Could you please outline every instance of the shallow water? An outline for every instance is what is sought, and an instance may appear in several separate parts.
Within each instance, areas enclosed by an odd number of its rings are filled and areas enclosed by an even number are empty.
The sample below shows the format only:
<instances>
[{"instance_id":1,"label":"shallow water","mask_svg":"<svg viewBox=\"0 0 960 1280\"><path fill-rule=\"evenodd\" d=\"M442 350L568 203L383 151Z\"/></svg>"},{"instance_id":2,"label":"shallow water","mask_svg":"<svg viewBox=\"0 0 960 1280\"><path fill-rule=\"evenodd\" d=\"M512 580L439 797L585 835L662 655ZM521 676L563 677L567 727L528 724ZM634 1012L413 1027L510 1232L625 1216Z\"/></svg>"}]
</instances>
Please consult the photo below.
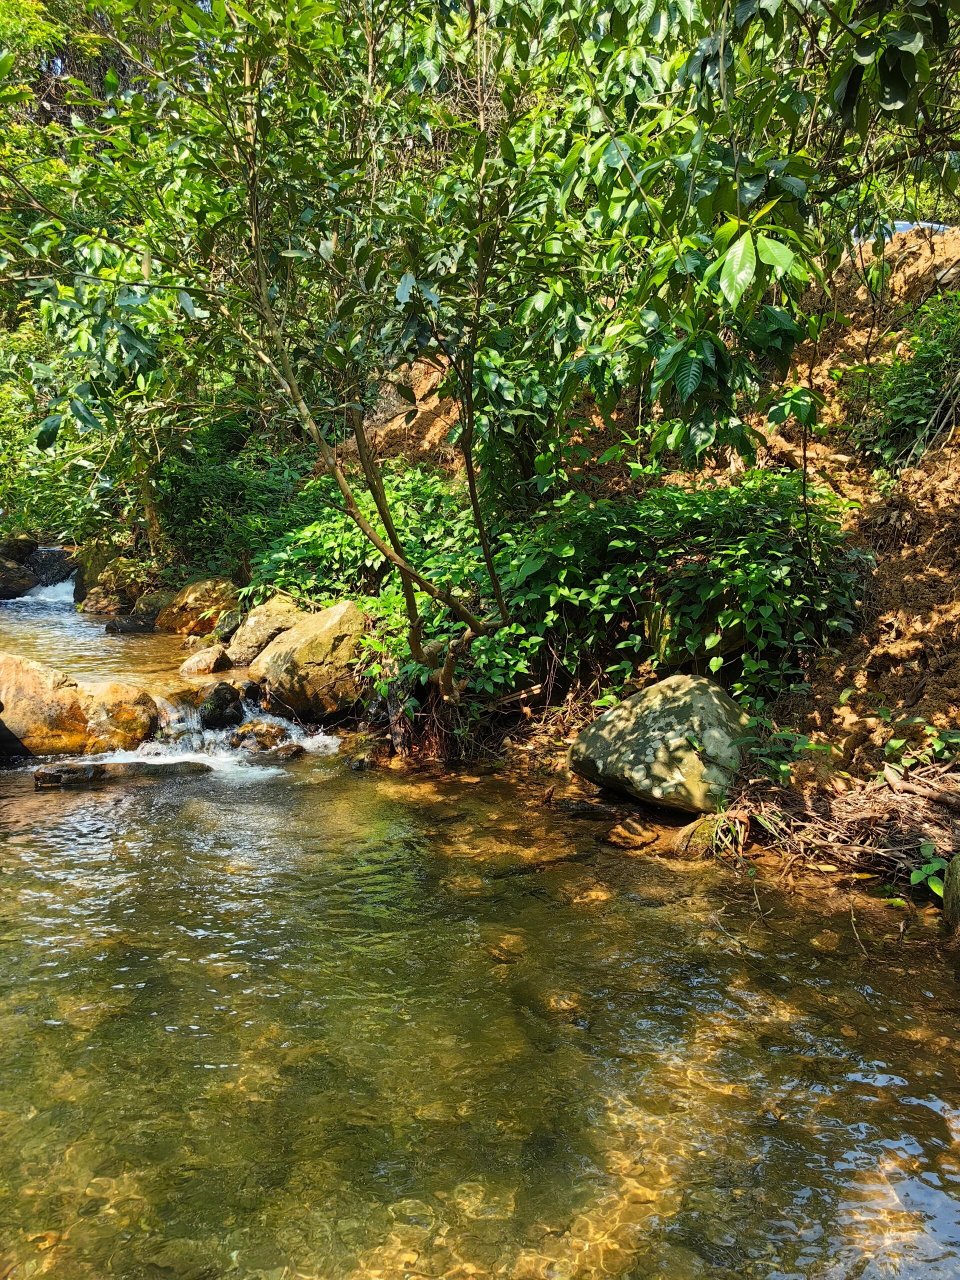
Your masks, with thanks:
<instances>
[{"instance_id":1,"label":"shallow water","mask_svg":"<svg viewBox=\"0 0 960 1280\"><path fill-rule=\"evenodd\" d=\"M183 650L181 637L161 633L129 636L109 636L104 631L107 618L78 612L72 605L73 587L70 581L52 586L41 587L20 599L0 602L0 652L9 652L56 667L77 679L129 680L162 691L186 683L177 674L178 667L188 655Z\"/></svg>"},{"instance_id":2,"label":"shallow water","mask_svg":"<svg viewBox=\"0 0 960 1280\"><path fill-rule=\"evenodd\" d=\"M721 871L628 857L598 844L593 826L540 808L535 794L492 778L470 783L347 770L337 757L311 755L282 768L222 767L210 775L74 793L33 792L28 770L0 773L0 1276L143 1280L352 1280L367 1277L631 1278L954 1277L960 1275L960 1078L955 978L930 939L897 946L895 919L857 918L864 956L844 907L829 919Z\"/></svg>"}]
</instances>

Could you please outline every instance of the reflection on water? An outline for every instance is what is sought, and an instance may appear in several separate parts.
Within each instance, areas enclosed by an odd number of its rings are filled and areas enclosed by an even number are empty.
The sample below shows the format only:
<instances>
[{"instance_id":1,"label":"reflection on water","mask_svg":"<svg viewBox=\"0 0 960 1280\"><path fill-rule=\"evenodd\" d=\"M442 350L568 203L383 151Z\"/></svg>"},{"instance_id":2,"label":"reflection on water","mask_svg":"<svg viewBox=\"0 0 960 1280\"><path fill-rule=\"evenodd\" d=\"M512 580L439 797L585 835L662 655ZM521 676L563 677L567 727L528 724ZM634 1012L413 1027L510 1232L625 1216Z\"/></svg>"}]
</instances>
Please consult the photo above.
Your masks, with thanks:
<instances>
[{"instance_id":1,"label":"reflection on water","mask_svg":"<svg viewBox=\"0 0 960 1280\"><path fill-rule=\"evenodd\" d=\"M750 888L720 874L597 850L593 830L546 814L501 782L468 786L345 771L335 758L308 757L251 785L230 772L87 794L34 794L23 772L0 777L0 1277L359 1280L363 1277L643 1278L956 1277L960 1272L960 1092L953 979L930 948L886 948L861 924L872 958L865 959L842 916L830 924L830 950L810 943L825 926L771 896L763 923Z\"/></svg>"}]
</instances>

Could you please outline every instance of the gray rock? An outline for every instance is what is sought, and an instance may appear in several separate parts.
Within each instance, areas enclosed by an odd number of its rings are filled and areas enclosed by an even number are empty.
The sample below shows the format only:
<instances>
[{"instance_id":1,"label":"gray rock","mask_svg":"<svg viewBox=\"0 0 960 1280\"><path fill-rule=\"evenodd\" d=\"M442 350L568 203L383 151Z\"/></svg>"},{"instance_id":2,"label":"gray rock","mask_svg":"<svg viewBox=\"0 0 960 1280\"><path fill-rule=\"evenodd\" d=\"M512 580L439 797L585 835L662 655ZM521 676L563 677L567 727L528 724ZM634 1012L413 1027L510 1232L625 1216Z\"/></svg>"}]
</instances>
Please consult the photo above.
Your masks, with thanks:
<instances>
[{"instance_id":1,"label":"gray rock","mask_svg":"<svg viewBox=\"0 0 960 1280\"><path fill-rule=\"evenodd\" d=\"M604 713L578 736L571 749L570 760L573 771L597 784L618 790L648 802L695 813L716 812L742 760L737 740L745 736L747 717L718 684L706 678L679 674L657 682Z\"/></svg>"},{"instance_id":2,"label":"gray rock","mask_svg":"<svg viewBox=\"0 0 960 1280\"><path fill-rule=\"evenodd\" d=\"M212 771L212 766L198 761L171 760L167 761L123 761L56 764L35 769L33 776L36 789L88 786L137 778L165 778L204 774Z\"/></svg>"},{"instance_id":3,"label":"gray rock","mask_svg":"<svg viewBox=\"0 0 960 1280\"><path fill-rule=\"evenodd\" d=\"M274 596L263 604L253 609L234 632L228 651L232 665L240 667L249 665L265 647L279 635L307 619L308 615L280 596Z\"/></svg>"}]
</instances>

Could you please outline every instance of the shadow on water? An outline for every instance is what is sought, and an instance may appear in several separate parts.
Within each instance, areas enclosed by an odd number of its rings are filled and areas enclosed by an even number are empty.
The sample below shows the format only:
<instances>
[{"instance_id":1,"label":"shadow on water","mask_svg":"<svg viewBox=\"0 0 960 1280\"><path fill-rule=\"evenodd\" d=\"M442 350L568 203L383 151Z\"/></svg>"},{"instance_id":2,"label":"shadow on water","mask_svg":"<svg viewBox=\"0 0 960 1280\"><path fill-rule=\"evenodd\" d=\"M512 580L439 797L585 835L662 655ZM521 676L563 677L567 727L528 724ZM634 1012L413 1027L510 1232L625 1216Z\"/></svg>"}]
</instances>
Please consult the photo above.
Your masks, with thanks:
<instances>
[{"instance_id":1,"label":"shadow on water","mask_svg":"<svg viewBox=\"0 0 960 1280\"><path fill-rule=\"evenodd\" d=\"M323 1277L592 1277L955 1276L960 1268L957 1053L945 971L912 969L909 951L867 962L838 926L834 949L813 944L825 927L784 905L763 925L748 890L717 873L588 851L593 834L528 806L505 784L460 785L345 772L335 760L308 759L257 781L253 771L66 796L34 795L21 773L0 778L0 1255L15 1277Z\"/></svg>"}]
</instances>

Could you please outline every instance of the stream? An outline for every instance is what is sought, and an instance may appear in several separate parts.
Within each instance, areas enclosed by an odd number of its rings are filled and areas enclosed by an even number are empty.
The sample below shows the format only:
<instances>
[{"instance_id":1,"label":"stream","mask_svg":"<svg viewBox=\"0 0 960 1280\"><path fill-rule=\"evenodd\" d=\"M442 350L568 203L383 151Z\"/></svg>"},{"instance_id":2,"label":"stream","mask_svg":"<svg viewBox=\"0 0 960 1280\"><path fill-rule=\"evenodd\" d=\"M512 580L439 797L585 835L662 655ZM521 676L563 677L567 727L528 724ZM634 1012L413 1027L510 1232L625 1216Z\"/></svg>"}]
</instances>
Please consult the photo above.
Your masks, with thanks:
<instances>
[{"instance_id":1,"label":"stream","mask_svg":"<svg viewBox=\"0 0 960 1280\"><path fill-rule=\"evenodd\" d=\"M932 923L901 944L898 915L879 906L852 925L849 901L814 903L716 868L631 856L597 842L595 825L540 805L534 788L498 778L349 770L330 735L315 735L300 759L268 768L198 734L141 750L209 758L215 772L84 791L34 792L30 769L0 771L0 1276L8 1280L331 1280L508 1277L512 1280L676 1280L950 1278L960 1277L960 996ZM128 677L162 691L173 686L183 651L173 636L109 637L57 587L0 606L0 648L54 664L78 676Z\"/></svg>"}]
</instances>

